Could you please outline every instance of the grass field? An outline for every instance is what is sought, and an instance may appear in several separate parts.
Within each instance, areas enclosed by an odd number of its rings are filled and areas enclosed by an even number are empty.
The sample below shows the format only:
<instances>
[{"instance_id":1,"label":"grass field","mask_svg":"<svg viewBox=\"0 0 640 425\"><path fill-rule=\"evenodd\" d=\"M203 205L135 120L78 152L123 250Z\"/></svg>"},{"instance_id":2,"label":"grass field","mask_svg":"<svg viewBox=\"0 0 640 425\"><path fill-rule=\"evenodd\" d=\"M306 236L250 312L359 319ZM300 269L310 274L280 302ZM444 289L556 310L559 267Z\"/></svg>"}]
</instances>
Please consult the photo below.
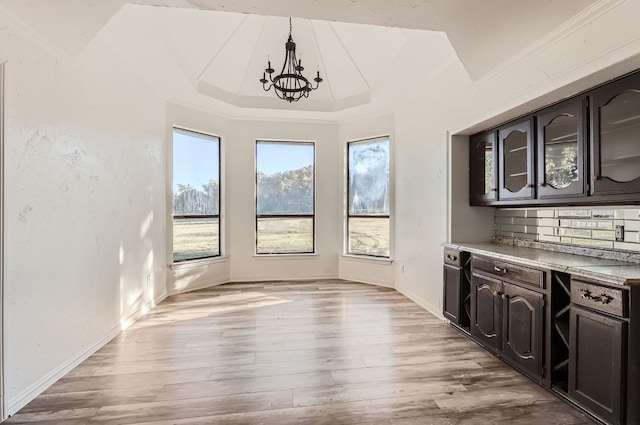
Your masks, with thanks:
<instances>
[{"instance_id":1,"label":"grass field","mask_svg":"<svg viewBox=\"0 0 640 425\"><path fill-rule=\"evenodd\" d=\"M302 253L313 252L313 220L309 218L270 218L258 220L258 228L257 253L261 254L274 253ZM204 219L186 219L174 220L173 231L173 239L174 261L214 256L219 254L218 242L219 238L218 225L218 219L202 218ZM383 218L351 218L349 225L349 253L378 256L389 256L389 219Z\"/></svg>"}]
</instances>

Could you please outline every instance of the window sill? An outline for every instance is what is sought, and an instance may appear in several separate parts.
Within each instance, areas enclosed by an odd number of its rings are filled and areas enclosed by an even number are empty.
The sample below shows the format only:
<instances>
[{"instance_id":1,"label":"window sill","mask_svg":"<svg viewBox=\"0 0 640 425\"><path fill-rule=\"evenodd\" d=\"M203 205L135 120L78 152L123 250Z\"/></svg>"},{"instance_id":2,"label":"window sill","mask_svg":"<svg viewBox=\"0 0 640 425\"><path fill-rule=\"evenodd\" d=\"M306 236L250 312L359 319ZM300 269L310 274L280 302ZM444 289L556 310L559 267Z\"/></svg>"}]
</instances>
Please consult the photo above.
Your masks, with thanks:
<instances>
[{"instance_id":1,"label":"window sill","mask_svg":"<svg viewBox=\"0 0 640 425\"><path fill-rule=\"evenodd\" d=\"M391 265L393 262L393 260L389 258L376 257L370 256L361 255L345 254L341 254L341 258L348 260L364 262L376 264L382 264Z\"/></svg>"},{"instance_id":2,"label":"window sill","mask_svg":"<svg viewBox=\"0 0 640 425\"><path fill-rule=\"evenodd\" d=\"M205 265L227 262L230 258L227 256L217 256L219 257L205 258L201 259L187 260L177 263L173 263L168 265L171 270L176 270L186 268L197 267Z\"/></svg>"},{"instance_id":3,"label":"window sill","mask_svg":"<svg viewBox=\"0 0 640 425\"><path fill-rule=\"evenodd\" d=\"M252 258L259 260L270 260L274 259L293 260L302 260L319 258L319 254L315 253L302 253L300 254L254 254Z\"/></svg>"}]
</instances>

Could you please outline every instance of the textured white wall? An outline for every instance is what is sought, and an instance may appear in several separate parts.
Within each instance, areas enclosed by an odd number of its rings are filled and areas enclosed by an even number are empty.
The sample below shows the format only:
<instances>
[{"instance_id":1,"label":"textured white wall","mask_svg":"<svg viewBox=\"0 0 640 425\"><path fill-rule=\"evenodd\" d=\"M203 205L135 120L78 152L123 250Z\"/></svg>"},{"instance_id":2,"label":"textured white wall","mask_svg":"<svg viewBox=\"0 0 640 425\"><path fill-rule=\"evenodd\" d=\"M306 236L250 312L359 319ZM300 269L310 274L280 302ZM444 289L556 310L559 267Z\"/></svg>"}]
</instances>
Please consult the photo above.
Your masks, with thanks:
<instances>
[{"instance_id":1,"label":"textured white wall","mask_svg":"<svg viewBox=\"0 0 640 425\"><path fill-rule=\"evenodd\" d=\"M135 77L110 48L97 37L74 61L56 55L49 45L0 20L0 26L10 30L2 55L6 57L5 218L5 330L5 382L10 414L25 403L87 350L118 332L122 324L165 294L164 194L164 102L149 90L143 79Z\"/></svg>"}]
</instances>

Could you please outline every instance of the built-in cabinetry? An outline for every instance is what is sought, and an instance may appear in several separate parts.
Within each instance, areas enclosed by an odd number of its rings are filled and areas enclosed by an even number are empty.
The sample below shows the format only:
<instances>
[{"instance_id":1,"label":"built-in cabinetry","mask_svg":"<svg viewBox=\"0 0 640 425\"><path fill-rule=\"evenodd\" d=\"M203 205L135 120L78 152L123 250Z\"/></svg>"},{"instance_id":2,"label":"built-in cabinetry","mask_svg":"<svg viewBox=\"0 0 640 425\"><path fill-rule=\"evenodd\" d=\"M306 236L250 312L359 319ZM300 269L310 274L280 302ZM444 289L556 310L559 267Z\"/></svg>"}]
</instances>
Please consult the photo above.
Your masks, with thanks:
<instances>
[{"instance_id":1,"label":"built-in cabinetry","mask_svg":"<svg viewBox=\"0 0 640 425\"><path fill-rule=\"evenodd\" d=\"M469 332L470 318L470 258L468 253L446 248L444 255L443 278L444 285L443 296L443 304L444 316L453 324L467 333Z\"/></svg>"},{"instance_id":2,"label":"built-in cabinetry","mask_svg":"<svg viewBox=\"0 0 640 425\"><path fill-rule=\"evenodd\" d=\"M604 423L613 425L640 424L640 345L640 285L623 286L575 276L562 270L552 270L491 257L490 253L470 254L460 249L447 248L445 252L444 293L444 314L459 329L469 329L468 336L494 354L545 387ZM469 292L465 288L465 276L471 275ZM464 306L469 300L469 310Z\"/></svg>"},{"instance_id":3,"label":"built-in cabinetry","mask_svg":"<svg viewBox=\"0 0 640 425\"><path fill-rule=\"evenodd\" d=\"M475 255L472 258L471 307L471 333L472 337L533 377L543 379L542 354L544 290L544 272Z\"/></svg>"},{"instance_id":4,"label":"built-in cabinetry","mask_svg":"<svg viewBox=\"0 0 640 425\"><path fill-rule=\"evenodd\" d=\"M631 203L640 202L640 72L637 72L495 128L470 136L470 205L486 205L503 206L556 204Z\"/></svg>"}]
</instances>

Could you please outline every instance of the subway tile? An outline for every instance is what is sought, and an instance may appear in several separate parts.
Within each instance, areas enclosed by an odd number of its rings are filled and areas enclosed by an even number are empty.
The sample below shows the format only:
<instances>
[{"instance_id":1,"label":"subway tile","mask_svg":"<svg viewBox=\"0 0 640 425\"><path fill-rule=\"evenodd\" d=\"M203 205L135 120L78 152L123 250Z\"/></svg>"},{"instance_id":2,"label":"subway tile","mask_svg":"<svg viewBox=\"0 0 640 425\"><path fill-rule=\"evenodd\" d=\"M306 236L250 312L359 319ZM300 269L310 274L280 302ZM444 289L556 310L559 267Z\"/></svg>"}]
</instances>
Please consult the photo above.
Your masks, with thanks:
<instances>
[{"instance_id":1,"label":"subway tile","mask_svg":"<svg viewBox=\"0 0 640 425\"><path fill-rule=\"evenodd\" d=\"M526 210L524 209L502 209L501 214L502 217L520 217L525 218L526 214Z\"/></svg>"},{"instance_id":2,"label":"subway tile","mask_svg":"<svg viewBox=\"0 0 640 425\"><path fill-rule=\"evenodd\" d=\"M531 210L527 210L526 217L529 218L554 218L555 214L555 210L551 209L541 209L537 210L533 209L529 209Z\"/></svg>"},{"instance_id":3,"label":"subway tile","mask_svg":"<svg viewBox=\"0 0 640 425\"><path fill-rule=\"evenodd\" d=\"M545 227L539 226L537 232L542 235L553 235L557 234L555 232L556 229L553 227Z\"/></svg>"},{"instance_id":4,"label":"subway tile","mask_svg":"<svg viewBox=\"0 0 640 425\"><path fill-rule=\"evenodd\" d=\"M557 227L560 225L560 221L558 219L548 218L541 218L539 219L538 220L538 225L542 226Z\"/></svg>"},{"instance_id":5,"label":"subway tile","mask_svg":"<svg viewBox=\"0 0 640 425\"><path fill-rule=\"evenodd\" d=\"M603 210L595 209L594 211L593 209L591 214L592 218L614 218L614 210L610 209Z\"/></svg>"},{"instance_id":6,"label":"subway tile","mask_svg":"<svg viewBox=\"0 0 640 425\"><path fill-rule=\"evenodd\" d=\"M560 218L590 218L591 216L591 210L585 209L573 209L571 210L558 210L558 214L557 217Z\"/></svg>"},{"instance_id":7,"label":"subway tile","mask_svg":"<svg viewBox=\"0 0 640 425\"><path fill-rule=\"evenodd\" d=\"M537 225L538 223L538 219L536 218L526 218L514 217L513 220L513 224L524 225Z\"/></svg>"},{"instance_id":8,"label":"subway tile","mask_svg":"<svg viewBox=\"0 0 640 425\"><path fill-rule=\"evenodd\" d=\"M601 248L613 248L614 241L607 241L591 239L573 238L572 243L573 245L582 246L594 247Z\"/></svg>"},{"instance_id":9,"label":"subway tile","mask_svg":"<svg viewBox=\"0 0 640 425\"><path fill-rule=\"evenodd\" d=\"M640 231L640 221L630 220L624 220L625 231Z\"/></svg>"},{"instance_id":10,"label":"subway tile","mask_svg":"<svg viewBox=\"0 0 640 425\"><path fill-rule=\"evenodd\" d=\"M524 225L511 225L503 224L501 228L501 230L506 231L521 233L525 233L526 231L526 226Z\"/></svg>"},{"instance_id":11,"label":"subway tile","mask_svg":"<svg viewBox=\"0 0 640 425\"><path fill-rule=\"evenodd\" d=\"M528 225L527 224L525 233L528 234L538 234L539 232L539 227L537 226L532 226Z\"/></svg>"},{"instance_id":12,"label":"subway tile","mask_svg":"<svg viewBox=\"0 0 640 425\"><path fill-rule=\"evenodd\" d=\"M558 236L554 236L550 235L540 234L539 236L539 240L541 241L554 242L558 243L561 242L561 238Z\"/></svg>"},{"instance_id":13,"label":"subway tile","mask_svg":"<svg viewBox=\"0 0 640 425\"><path fill-rule=\"evenodd\" d=\"M590 236L594 239L607 240L615 240L615 231L611 230L592 230L592 236Z\"/></svg>"},{"instance_id":14,"label":"subway tile","mask_svg":"<svg viewBox=\"0 0 640 425\"><path fill-rule=\"evenodd\" d=\"M514 233L514 237L522 239L535 240L537 239L537 235L536 234L518 233Z\"/></svg>"},{"instance_id":15,"label":"subway tile","mask_svg":"<svg viewBox=\"0 0 640 425\"><path fill-rule=\"evenodd\" d=\"M640 252L640 243L636 243L618 242L614 242L614 249Z\"/></svg>"},{"instance_id":16,"label":"subway tile","mask_svg":"<svg viewBox=\"0 0 640 425\"><path fill-rule=\"evenodd\" d=\"M585 229L577 229L565 228L561 228L558 233L562 236L574 236L584 238L590 238L591 236L591 230Z\"/></svg>"},{"instance_id":17,"label":"subway tile","mask_svg":"<svg viewBox=\"0 0 640 425\"><path fill-rule=\"evenodd\" d=\"M513 217L495 217L493 221L497 224L513 224Z\"/></svg>"},{"instance_id":18,"label":"subway tile","mask_svg":"<svg viewBox=\"0 0 640 425\"><path fill-rule=\"evenodd\" d=\"M613 221L609 220L610 221L604 220L572 220L571 227L576 228L582 228L605 229L613 229Z\"/></svg>"},{"instance_id":19,"label":"subway tile","mask_svg":"<svg viewBox=\"0 0 640 425\"><path fill-rule=\"evenodd\" d=\"M565 219L561 219L560 222L560 227L563 227L570 228L572 224L572 220Z\"/></svg>"},{"instance_id":20,"label":"subway tile","mask_svg":"<svg viewBox=\"0 0 640 425\"><path fill-rule=\"evenodd\" d=\"M618 219L640 219L640 210L638 209L618 209L616 210L615 211L615 218Z\"/></svg>"},{"instance_id":21,"label":"subway tile","mask_svg":"<svg viewBox=\"0 0 640 425\"><path fill-rule=\"evenodd\" d=\"M633 232L625 231L624 238L624 242L632 242L636 243L640 242L640 233L638 232Z\"/></svg>"},{"instance_id":22,"label":"subway tile","mask_svg":"<svg viewBox=\"0 0 640 425\"><path fill-rule=\"evenodd\" d=\"M564 237L560 237L560 242L564 244L571 244L572 242L572 238L563 236Z\"/></svg>"}]
</instances>

